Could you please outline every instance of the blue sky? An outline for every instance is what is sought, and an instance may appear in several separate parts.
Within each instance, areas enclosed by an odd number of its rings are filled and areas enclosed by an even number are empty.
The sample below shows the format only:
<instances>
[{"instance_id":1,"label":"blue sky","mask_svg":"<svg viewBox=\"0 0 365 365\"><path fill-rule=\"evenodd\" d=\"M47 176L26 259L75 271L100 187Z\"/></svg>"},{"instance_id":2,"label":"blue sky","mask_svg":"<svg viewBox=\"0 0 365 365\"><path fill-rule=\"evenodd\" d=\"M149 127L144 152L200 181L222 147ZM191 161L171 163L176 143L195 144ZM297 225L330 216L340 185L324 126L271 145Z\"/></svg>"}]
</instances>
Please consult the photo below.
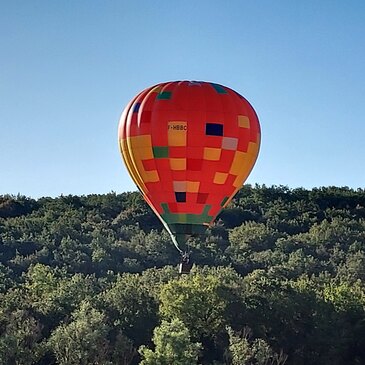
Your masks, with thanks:
<instances>
[{"instance_id":1,"label":"blue sky","mask_svg":"<svg viewBox=\"0 0 365 365\"><path fill-rule=\"evenodd\" d=\"M213 81L231 87L246 97L256 109L262 128L262 145L258 161L247 183L286 185L290 187L340 186L365 187L365 137L364 115L365 97L365 1L309 0L305 1L233 0L138 1L78 0L74 1L0 0L0 194L23 194L32 197L131 191L136 190L119 156L117 140L117 123L124 106L136 93L155 83L173 80L200 80Z\"/></svg>"}]
</instances>

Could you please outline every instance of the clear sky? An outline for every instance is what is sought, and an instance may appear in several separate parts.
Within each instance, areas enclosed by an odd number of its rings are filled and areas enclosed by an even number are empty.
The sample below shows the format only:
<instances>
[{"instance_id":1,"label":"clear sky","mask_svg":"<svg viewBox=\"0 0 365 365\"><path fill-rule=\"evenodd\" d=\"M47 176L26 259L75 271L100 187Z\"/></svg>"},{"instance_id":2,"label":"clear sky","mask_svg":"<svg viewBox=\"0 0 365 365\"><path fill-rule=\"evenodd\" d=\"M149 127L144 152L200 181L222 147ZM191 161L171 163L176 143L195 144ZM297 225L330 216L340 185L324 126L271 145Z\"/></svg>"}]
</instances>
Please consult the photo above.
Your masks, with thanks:
<instances>
[{"instance_id":1,"label":"clear sky","mask_svg":"<svg viewBox=\"0 0 365 365\"><path fill-rule=\"evenodd\" d=\"M56 1L46 0L0 0L0 194L22 194L33 197L130 191L135 189L119 156L117 137L117 125L120 114L127 102L139 91L158 82L177 80L199 80L212 81L231 87L246 97L256 109L262 128L262 145L259 158L247 183L286 185L292 188L336 185L356 188L365 186L365 0L277 0L168 0L131 0L127 1L95 0Z\"/></svg>"}]
</instances>

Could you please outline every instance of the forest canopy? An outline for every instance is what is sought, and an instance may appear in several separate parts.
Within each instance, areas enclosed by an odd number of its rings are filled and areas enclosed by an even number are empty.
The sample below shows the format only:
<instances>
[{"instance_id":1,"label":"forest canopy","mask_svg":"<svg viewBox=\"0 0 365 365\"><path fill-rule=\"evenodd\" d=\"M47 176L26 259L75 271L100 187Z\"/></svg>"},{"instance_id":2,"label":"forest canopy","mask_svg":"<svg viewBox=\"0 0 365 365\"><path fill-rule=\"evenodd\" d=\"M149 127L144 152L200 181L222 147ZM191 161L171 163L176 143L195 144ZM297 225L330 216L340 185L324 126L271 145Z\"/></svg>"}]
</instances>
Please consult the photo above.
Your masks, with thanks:
<instances>
[{"instance_id":1,"label":"forest canopy","mask_svg":"<svg viewBox=\"0 0 365 365\"><path fill-rule=\"evenodd\" d=\"M347 365L365 364L365 190L342 187L326 187L311 189L293 189L283 186L254 186L246 185L220 215L205 237L191 238L190 243L194 265L190 275L179 276L177 269L180 257L163 226L137 192L35 199L23 196L0 195L0 364L57 364L68 365L85 364L157 365L161 364L270 365Z\"/></svg>"}]
</instances>

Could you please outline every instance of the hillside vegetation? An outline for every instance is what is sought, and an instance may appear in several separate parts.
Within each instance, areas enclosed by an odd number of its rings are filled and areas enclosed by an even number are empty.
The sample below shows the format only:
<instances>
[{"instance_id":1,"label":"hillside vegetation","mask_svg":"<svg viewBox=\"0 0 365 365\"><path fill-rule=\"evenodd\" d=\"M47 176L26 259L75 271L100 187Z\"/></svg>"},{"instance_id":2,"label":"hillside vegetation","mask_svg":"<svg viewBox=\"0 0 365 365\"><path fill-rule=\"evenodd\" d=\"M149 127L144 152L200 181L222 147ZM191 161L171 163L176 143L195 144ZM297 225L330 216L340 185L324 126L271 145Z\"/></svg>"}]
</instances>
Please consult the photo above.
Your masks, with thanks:
<instances>
[{"instance_id":1,"label":"hillside vegetation","mask_svg":"<svg viewBox=\"0 0 365 365\"><path fill-rule=\"evenodd\" d=\"M177 270L179 255L159 221L137 193L95 195L32 199L22 196L0 196L0 364L121 365L202 365L364 365L365 358L365 190L333 187L308 190L283 187L245 186L221 215L204 239L193 238L190 242L195 265L190 275L179 276Z\"/></svg>"}]
</instances>

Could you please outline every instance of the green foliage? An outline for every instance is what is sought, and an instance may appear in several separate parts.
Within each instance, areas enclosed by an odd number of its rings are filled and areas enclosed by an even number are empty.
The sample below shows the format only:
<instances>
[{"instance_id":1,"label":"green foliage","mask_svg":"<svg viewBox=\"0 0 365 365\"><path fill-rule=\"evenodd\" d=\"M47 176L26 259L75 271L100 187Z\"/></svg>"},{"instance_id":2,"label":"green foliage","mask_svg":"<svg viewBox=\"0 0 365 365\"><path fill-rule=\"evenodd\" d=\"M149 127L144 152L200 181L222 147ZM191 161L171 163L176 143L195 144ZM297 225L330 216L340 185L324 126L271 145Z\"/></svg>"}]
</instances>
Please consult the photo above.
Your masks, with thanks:
<instances>
[{"instance_id":1,"label":"green foliage","mask_svg":"<svg viewBox=\"0 0 365 365\"><path fill-rule=\"evenodd\" d=\"M41 264L36 264L35 266L31 266L27 272L24 286L26 290L26 294L31 303L33 310L48 318L48 324L52 324L53 322L61 319L72 311L76 309L83 300L90 299L97 293L98 287L93 277L83 276L79 274L75 274L69 279L63 271L57 270Z\"/></svg>"},{"instance_id":2,"label":"green foliage","mask_svg":"<svg viewBox=\"0 0 365 365\"><path fill-rule=\"evenodd\" d=\"M153 335L153 342L155 346L155 350L154 351L142 346L139 350L142 356L141 365L168 365L172 364L177 365L191 365L198 364L198 355L201 348L201 344L191 342L189 331L182 321L178 319L175 319L170 322L166 321L162 321L161 325L155 328Z\"/></svg>"},{"instance_id":3,"label":"green foliage","mask_svg":"<svg viewBox=\"0 0 365 365\"><path fill-rule=\"evenodd\" d=\"M224 291L219 279L212 275L206 275L197 273L182 279L171 280L163 286L160 296L160 310L162 317L171 320L178 317L189 329L194 339L200 339L201 336L205 337L209 337L213 336L224 329L225 325L225 315L226 303L224 299Z\"/></svg>"},{"instance_id":4,"label":"green foliage","mask_svg":"<svg viewBox=\"0 0 365 365\"><path fill-rule=\"evenodd\" d=\"M83 302L78 310L72 314L72 322L65 324L61 324L52 334L49 340L49 345L55 356L59 365L79 365L102 364L106 364L108 356L108 343L107 338L108 328L105 322L105 315L101 312L95 309L87 302Z\"/></svg>"},{"instance_id":5,"label":"green foliage","mask_svg":"<svg viewBox=\"0 0 365 365\"><path fill-rule=\"evenodd\" d=\"M5 318L3 313L0 314L0 326L1 330L0 345L0 365L14 364L29 365L36 363L41 358L45 351L45 347L42 341L41 328L41 324L27 311L18 309L12 312L9 317Z\"/></svg>"},{"instance_id":6,"label":"green foliage","mask_svg":"<svg viewBox=\"0 0 365 365\"><path fill-rule=\"evenodd\" d=\"M19 195L17 196L5 195L0 197L0 218L9 218L16 217L29 214L38 207L38 206L35 200Z\"/></svg>"},{"instance_id":7,"label":"green foliage","mask_svg":"<svg viewBox=\"0 0 365 365\"><path fill-rule=\"evenodd\" d=\"M276 353L265 340L259 338L249 341L250 331L246 327L241 335L236 334L230 327L228 327L229 343L228 354L227 352L228 362L232 365L285 365L288 356L283 353L284 352Z\"/></svg>"},{"instance_id":8,"label":"green foliage","mask_svg":"<svg viewBox=\"0 0 365 365\"><path fill-rule=\"evenodd\" d=\"M137 345L137 346L147 342L151 337L153 329L158 323L157 313L158 305L154 297L149 292L149 287L143 281L140 275L125 274L121 276L118 276L116 281L111 288L102 294L102 298L103 302L102 306L107 309L110 320L114 325Z\"/></svg>"},{"instance_id":9,"label":"green foliage","mask_svg":"<svg viewBox=\"0 0 365 365\"><path fill-rule=\"evenodd\" d=\"M179 277L176 268L179 256L161 224L138 193L130 193L31 199L26 197L5 195L0 197L0 364L116 364L124 365L172 363L231 364L250 364L323 365L363 365L365 361L365 190L333 187L318 188L310 190L248 185L243 187L204 237L193 237L190 242L194 266L191 275Z\"/></svg>"}]
</instances>

